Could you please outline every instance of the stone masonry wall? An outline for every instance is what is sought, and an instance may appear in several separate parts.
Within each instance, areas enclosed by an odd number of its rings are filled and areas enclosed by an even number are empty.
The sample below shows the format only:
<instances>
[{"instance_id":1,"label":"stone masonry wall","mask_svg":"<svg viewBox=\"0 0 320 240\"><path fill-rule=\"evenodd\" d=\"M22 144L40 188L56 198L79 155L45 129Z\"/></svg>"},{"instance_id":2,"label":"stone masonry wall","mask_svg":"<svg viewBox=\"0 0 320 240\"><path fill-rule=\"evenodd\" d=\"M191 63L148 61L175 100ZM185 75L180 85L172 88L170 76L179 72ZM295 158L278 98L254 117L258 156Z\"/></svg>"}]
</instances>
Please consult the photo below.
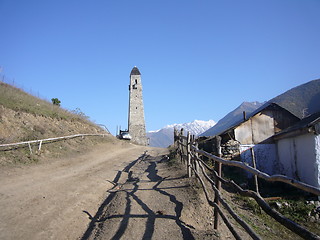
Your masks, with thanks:
<instances>
[{"instance_id":1,"label":"stone masonry wall","mask_svg":"<svg viewBox=\"0 0 320 240\"><path fill-rule=\"evenodd\" d=\"M129 106L129 115L128 130L130 134L132 137L132 141L137 144L142 145L147 145L147 141L145 124L144 111L143 99L142 92L141 75L131 75L130 78L130 84L129 89L130 93Z\"/></svg>"}]
</instances>

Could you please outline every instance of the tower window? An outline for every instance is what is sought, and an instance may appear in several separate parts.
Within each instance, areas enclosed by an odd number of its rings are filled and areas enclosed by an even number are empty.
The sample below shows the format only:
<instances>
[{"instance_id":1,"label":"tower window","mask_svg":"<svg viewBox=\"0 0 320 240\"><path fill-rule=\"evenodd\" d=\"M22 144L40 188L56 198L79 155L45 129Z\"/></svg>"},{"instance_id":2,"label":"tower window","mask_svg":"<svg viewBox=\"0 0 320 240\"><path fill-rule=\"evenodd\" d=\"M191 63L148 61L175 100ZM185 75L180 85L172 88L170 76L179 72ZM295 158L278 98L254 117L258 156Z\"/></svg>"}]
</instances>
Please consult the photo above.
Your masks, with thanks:
<instances>
[{"instance_id":1,"label":"tower window","mask_svg":"<svg viewBox=\"0 0 320 240\"><path fill-rule=\"evenodd\" d=\"M135 79L135 84L137 84L137 79Z\"/></svg>"}]
</instances>

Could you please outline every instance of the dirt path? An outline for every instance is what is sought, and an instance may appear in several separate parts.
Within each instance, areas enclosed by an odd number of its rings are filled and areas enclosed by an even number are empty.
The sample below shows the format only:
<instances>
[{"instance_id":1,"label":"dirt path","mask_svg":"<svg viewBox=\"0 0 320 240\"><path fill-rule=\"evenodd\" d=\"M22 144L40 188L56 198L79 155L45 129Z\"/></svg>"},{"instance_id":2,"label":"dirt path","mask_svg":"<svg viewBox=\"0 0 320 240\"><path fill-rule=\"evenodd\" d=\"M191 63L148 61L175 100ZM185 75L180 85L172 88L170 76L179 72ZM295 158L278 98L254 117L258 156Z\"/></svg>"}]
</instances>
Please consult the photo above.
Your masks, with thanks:
<instances>
[{"instance_id":1,"label":"dirt path","mask_svg":"<svg viewBox=\"0 0 320 240\"><path fill-rule=\"evenodd\" d=\"M82 237L91 221L85 212L96 213L103 200L107 198L109 194L107 190L113 187L113 183L108 182L113 180L119 171L123 170L126 166L140 157L147 148L133 145L118 143L109 143L98 147L92 152L76 157L45 162L38 165L14 167L1 167L0 172L0 239L78 239Z\"/></svg>"},{"instance_id":2,"label":"dirt path","mask_svg":"<svg viewBox=\"0 0 320 240\"><path fill-rule=\"evenodd\" d=\"M121 184L115 178L115 185L109 196L104 202L95 216L88 214L92 221L83 239L192 239L218 239L217 235L213 230L212 208L206 208L200 193L189 186L193 184L191 180L185 177L185 169L181 169L181 166L169 166L159 150L149 150L145 157L139 159L128 171L128 179L125 184Z\"/></svg>"},{"instance_id":3,"label":"dirt path","mask_svg":"<svg viewBox=\"0 0 320 240\"><path fill-rule=\"evenodd\" d=\"M212 209L201 199L204 199L194 182L185 177L185 170L183 165L168 165L166 159L167 149L143 147L125 143L105 143L89 153L69 158L47 161L37 165L14 167L0 167L0 239L149 239L217 239L217 234L213 230Z\"/></svg>"}]
</instances>

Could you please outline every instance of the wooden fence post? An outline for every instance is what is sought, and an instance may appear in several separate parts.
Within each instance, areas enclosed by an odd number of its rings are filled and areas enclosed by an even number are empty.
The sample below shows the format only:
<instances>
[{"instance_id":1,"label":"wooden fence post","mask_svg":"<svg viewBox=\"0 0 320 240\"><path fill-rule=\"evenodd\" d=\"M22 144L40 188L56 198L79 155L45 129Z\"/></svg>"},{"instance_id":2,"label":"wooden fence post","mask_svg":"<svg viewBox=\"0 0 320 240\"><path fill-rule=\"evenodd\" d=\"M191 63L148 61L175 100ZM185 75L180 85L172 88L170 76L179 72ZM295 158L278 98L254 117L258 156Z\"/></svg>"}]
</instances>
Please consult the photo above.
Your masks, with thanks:
<instances>
[{"instance_id":1,"label":"wooden fence post","mask_svg":"<svg viewBox=\"0 0 320 240\"><path fill-rule=\"evenodd\" d=\"M174 128L174 146L173 144L174 149L175 153L174 151L175 155L175 158L177 158L178 150L178 135L177 130L178 129Z\"/></svg>"},{"instance_id":2,"label":"wooden fence post","mask_svg":"<svg viewBox=\"0 0 320 240\"><path fill-rule=\"evenodd\" d=\"M195 169L198 174L200 173L199 168L199 161L198 163L199 154L196 152L194 152L195 158L194 162L195 166ZM195 146L197 150L198 148L198 142L195 142Z\"/></svg>"},{"instance_id":3,"label":"wooden fence post","mask_svg":"<svg viewBox=\"0 0 320 240\"><path fill-rule=\"evenodd\" d=\"M174 130L174 147L177 148L178 147L179 135L178 131L175 127Z\"/></svg>"},{"instance_id":4,"label":"wooden fence post","mask_svg":"<svg viewBox=\"0 0 320 240\"><path fill-rule=\"evenodd\" d=\"M187 137L187 144L186 142L187 149L187 170L188 176L190 179L191 175L191 137L190 132L188 132Z\"/></svg>"},{"instance_id":5,"label":"wooden fence post","mask_svg":"<svg viewBox=\"0 0 320 240\"><path fill-rule=\"evenodd\" d=\"M184 155L183 145L181 144L183 144L183 140L182 135L183 137L184 133L183 127L180 131L179 138L179 145L180 155L181 163L184 163L183 155Z\"/></svg>"},{"instance_id":6,"label":"wooden fence post","mask_svg":"<svg viewBox=\"0 0 320 240\"><path fill-rule=\"evenodd\" d=\"M193 146L194 142L194 135L191 135L190 140L190 146L189 148L190 152L190 156L191 168L193 168L194 170L195 168L195 164L193 156L193 152L192 151L191 146ZM191 176L195 175L194 174L192 170L192 169L191 170Z\"/></svg>"},{"instance_id":7,"label":"wooden fence post","mask_svg":"<svg viewBox=\"0 0 320 240\"><path fill-rule=\"evenodd\" d=\"M256 170L256 164L254 150L253 148L249 149L251 150L252 162L254 170L255 168ZM258 179L257 175L254 175L254 179L255 189L258 195L259 194L260 196L258 184Z\"/></svg>"},{"instance_id":8,"label":"wooden fence post","mask_svg":"<svg viewBox=\"0 0 320 240\"><path fill-rule=\"evenodd\" d=\"M214 211L214 229L216 230L218 229L219 221L219 212L217 208L215 208ZM216 136L216 145L218 156L219 157L221 157L221 138L220 136ZM220 162L215 161L214 169L217 173L219 177L221 177L222 165ZM216 189L217 188L219 192L221 188L221 183L217 177L215 180ZM214 202L219 206L219 198L217 194L215 194Z\"/></svg>"},{"instance_id":9,"label":"wooden fence post","mask_svg":"<svg viewBox=\"0 0 320 240\"><path fill-rule=\"evenodd\" d=\"M44 141L40 141L38 150L39 152L40 153L42 145L42 142Z\"/></svg>"},{"instance_id":10,"label":"wooden fence post","mask_svg":"<svg viewBox=\"0 0 320 240\"><path fill-rule=\"evenodd\" d=\"M32 149L30 142L28 143L30 154L32 155L33 154Z\"/></svg>"},{"instance_id":11,"label":"wooden fence post","mask_svg":"<svg viewBox=\"0 0 320 240\"><path fill-rule=\"evenodd\" d=\"M184 134L184 129L182 127L180 131L180 136L183 136Z\"/></svg>"}]
</instances>

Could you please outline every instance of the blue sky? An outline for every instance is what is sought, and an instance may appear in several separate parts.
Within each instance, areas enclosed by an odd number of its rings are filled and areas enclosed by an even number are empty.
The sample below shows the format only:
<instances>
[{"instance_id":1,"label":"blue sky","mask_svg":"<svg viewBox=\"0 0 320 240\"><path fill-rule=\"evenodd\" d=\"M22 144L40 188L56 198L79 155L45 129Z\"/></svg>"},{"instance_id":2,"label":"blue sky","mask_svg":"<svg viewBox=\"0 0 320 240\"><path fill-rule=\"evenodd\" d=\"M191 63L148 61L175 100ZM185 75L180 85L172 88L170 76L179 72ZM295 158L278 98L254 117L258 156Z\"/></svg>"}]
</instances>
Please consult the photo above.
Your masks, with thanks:
<instances>
[{"instance_id":1,"label":"blue sky","mask_svg":"<svg viewBox=\"0 0 320 240\"><path fill-rule=\"evenodd\" d=\"M244 101L266 101L291 88L309 81L320 78L320 0L314 0L185 0L135 0L97 0L89 1L79 0L69 1L53 0L0 0L0 58L1 74L18 86L43 98L50 99L56 97L60 99L64 108L72 110L79 108L97 123L106 124L114 135L117 124L126 129L127 123L129 73L134 66L138 67L142 75L142 79L147 130L156 130L168 124L188 122L196 119L217 121Z\"/></svg>"}]
</instances>

